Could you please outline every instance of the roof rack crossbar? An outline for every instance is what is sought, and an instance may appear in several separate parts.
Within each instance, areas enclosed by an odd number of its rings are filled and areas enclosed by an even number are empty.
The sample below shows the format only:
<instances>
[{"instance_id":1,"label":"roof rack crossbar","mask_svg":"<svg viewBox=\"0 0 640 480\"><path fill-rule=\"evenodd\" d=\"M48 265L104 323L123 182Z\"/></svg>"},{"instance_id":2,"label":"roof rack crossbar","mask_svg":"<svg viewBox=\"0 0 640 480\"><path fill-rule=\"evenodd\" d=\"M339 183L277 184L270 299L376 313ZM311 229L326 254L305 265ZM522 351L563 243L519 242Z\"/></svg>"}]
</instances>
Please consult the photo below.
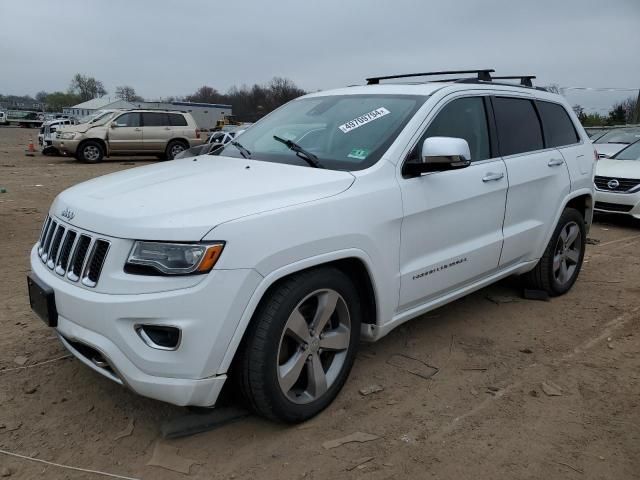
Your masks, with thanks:
<instances>
[{"instance_id":1,"label":"roof rack crossbar","mask_svg":"<svg viewBox=\"0 0 640 480\"><path fill-rule=\"evenodd\" d=\"M496 80L511 80L515 79L520 80L520 85L529 87L533 87L532 80L537 77L533 75L516 75L514 76L494 76L493 79Z\"/></svg>"},{"instance_id":2,"label":"roof rack crossbar","mask_svg":"<svg viewBox=\"0 0 640 480\"><path fill-rule=\"evenodd\" d=\"M367 78L367 85L379 84L381 80L387 80L405 78L427 76L429 76L459 74L477 74L477 80L486 81L492 81L491 73L495 71L494 69L482 69L478 70L467 70L445 71L430 72L407 74L396 75L376 77Z\"/></svg>"}]
</instances>

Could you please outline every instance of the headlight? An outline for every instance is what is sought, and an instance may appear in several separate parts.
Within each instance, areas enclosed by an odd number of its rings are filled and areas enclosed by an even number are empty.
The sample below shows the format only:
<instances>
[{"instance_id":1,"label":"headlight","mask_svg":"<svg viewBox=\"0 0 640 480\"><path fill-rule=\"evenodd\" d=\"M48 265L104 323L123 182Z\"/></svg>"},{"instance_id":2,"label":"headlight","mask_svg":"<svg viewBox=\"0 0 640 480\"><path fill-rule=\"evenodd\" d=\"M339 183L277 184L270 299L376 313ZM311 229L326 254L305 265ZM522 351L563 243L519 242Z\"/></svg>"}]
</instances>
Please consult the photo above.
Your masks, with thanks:
<instances>
[{"instance_id":1,"label":"headlight","mask_svg":"<svg viewBox=\"0 0 640 480\"><path fill-rule=\"evenodd\" d=\"M164 243L158 242L136 241L128 258L125 270L134 273L176 275L206 273L210 271L217 261L224 247L224 243L220 242L207 244Z\"/></svg>"},{"instance_id":2,"label":"headlight","mask_svg":"<svg viewBox=\"0 0 640 480\"><path fill-rule=\"evenodd\" d=\"M68 140L75 138L76 134L75 132L63 132L59 134L59 138L64 139L70 139Z\"/></svg>"}]
</instances>

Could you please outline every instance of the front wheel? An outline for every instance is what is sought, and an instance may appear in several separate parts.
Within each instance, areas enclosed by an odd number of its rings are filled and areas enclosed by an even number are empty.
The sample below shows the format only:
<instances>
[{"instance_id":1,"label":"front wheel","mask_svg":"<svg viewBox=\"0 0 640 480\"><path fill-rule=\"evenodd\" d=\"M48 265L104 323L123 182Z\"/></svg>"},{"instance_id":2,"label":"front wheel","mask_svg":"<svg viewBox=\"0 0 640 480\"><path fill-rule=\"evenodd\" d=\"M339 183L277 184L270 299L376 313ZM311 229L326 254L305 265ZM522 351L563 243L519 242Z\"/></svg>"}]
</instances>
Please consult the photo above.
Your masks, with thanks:
<instances>
[{"instance_id":1,"label":"front wheel","mask_svg":"<svg viewBox=\"0 0 640 480\"><path fill-rule=\"evenodd\" d=\"M238 378L243 395L255 412L269 418L286 422L298 422L306 420L319 413L331 403L344 385L353 364L359 340L361 317L360 300L356 289L350 279L342 272L333 268L321 268L293 275L272 289L263 300L253 319L239 355Z\"/></svg>"},{"instance_id":2,"label":"front wheel","mask_svg":"<svg viewBox=\"0 0 640 480\"><path fill-rule=\"evenodd\" d=\"M77 154L77 158L82 161L88 163L97 163L103 160L104 154L104 150L102 146L99 142L93 141L86 141L80 145Z\"/></svg>"},{"instance_id":3,"label":"front wheel","mask_svg":"<svg viewBox=\"0 0 640 480\"><path fill-rule=\"evenodd\" d=\"M543 256L533 270L525 275L525 282L527 287L545 291L552 296L562 295L571 289L579 274L583 261L586 243L586 230L583 216L576 210L572 208L566 208L562 214Z\"/></svg>"}]
</instances>

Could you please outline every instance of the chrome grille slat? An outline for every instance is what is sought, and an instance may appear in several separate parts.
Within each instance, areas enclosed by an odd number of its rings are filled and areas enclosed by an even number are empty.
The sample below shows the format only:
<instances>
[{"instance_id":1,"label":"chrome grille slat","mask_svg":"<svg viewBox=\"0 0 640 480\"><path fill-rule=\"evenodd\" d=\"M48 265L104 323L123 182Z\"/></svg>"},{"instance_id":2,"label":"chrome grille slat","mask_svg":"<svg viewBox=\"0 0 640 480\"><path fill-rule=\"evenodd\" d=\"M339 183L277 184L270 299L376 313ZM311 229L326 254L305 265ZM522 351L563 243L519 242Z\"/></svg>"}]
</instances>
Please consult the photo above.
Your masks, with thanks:
<instances>
[{"instance_id":1,"label":"chrome grille slat","mask_svg":"<svg viewBox=\"0 0 640 480\"><path fill-rule=\"evenodd\" d=\"M49 250L51 245L51 241L54 233L57 227L57 222L52 220L48 229L43 247L43 252L41 256L43 262L47 262Z\"/></svg>"},{"instance_id":2,"label":"chrome grille slat","mask_svg":"<svg viewBox=\"0 0 640 480\"><path fill-rule=\"evenodd\" d=\"M110 246L109 242L102 239L96 239L87 258L86 265L83 273L82 280L83 285L90 287L95 287L99 278L100 273Z\"/></svg>"},{"instance_id":3,"label":"chrome grille slat","mask_svg":"<svg viewBox=\"0 0 640 480\"><path fill-rule=\"evenodd\" d=\"M43 250L42 246L45 234L51 221L51 219L48 215L43 225L40 236L38 242L38 254L41 255Z\"/></svg>"},{"instance_id":4,"label":"chrome grille slat","mask_svg":"<svg viewBox=\"0 0 640 480\"><path fill-rule=\"evenodd\" d=\"M44 264L58 275L72 282L77 282L81 280L82 285L89 288L95 287L98 282L110 248L111 242L102 238L98 238L92 234L76 231L62 221L58 221L49 215L45 220L40 234L37 246L37 253Z\"/></svg>"},{"instance_id":5,"label":"chrome grille slat","mask_svg":"<svg viewBox=\"0 0 640 480\"><path fill-rule=\"evenodd\" d=\"M55 270L57 274L63 276L66 274L69 263L69 261L78 237L77 233L75 231L68 229L64 241L60 250L60 254L58 258Z\"/></svg>"},{"instance_id":6,"label":"chrome grille slat","mask_svg":"<svg viewBox=\"0 0 640 480\"><path fill-rule=\"evenodd\" d=\"M67 275L68 279L74 282L78 281L82 272L89 248L92 241L91 237L83 233L79 238L77 245L76 245Z\"/></svg>"},{"instance_id":7,"label":"chrome grille slat","mask_svg":"<svg viewBox=\"0 0 640 480\"><path fill-rule=\"evenodd\" d=\"M63 236L66 230L65 227L60 224L54 234L51 244L50 250L48 254L48 258L47 265L50 269L53 269L58 256L60 244Z\"/></svg>"}]
</instances>

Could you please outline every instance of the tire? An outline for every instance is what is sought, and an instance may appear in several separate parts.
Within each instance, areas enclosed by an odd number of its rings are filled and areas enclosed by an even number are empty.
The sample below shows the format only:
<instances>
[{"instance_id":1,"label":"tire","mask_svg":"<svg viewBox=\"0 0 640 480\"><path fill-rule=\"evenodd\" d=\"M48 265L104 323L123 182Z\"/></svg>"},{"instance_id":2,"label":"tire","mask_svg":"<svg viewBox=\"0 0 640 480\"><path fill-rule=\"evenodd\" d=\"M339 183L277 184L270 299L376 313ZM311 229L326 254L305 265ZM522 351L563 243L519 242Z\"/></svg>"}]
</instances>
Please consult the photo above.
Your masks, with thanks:
<instances>
[{"instance_id":1,"label":"tire","mask_svg":"<svg viewBox=\"0 0 640 480\"><path fill-rule=\"evenodd\" d=\"M86 163L98 163L102 161L104 157L104 149L102 145L96 141L90 140L85 142L84 142L78 147L77 156L78 160L82 161Z\"/></svg>"},{"instance_id":2,"label":"tire","mask_svg":"<svg viewBox=\"0 0 640 480\"><path fill-rule=\"evenodd\" d=\"M350 279L339 270L328 266L292 275L278 284L266 294L255 313L237 357L235 379L248 406L256 413L273 420L291 423L304 421L318 414L333 401L343 386L353 365L359 341L361 317L361 302L357 291ZM314 319L327 319L327 315L318 315L319 311L329 313L324 329L313 331Z\"/></svg>"},{"instance_id":3,"label":"tire","mask_svg":"<svg viewBox=\"0 0 640 480\"><path fill-rule=\"evenodd\" d=\"M174 140L169 142L166 148L165 153L165 158L168 160L173 160L176 155L189 148L187 144L183 141L178 140Z\"/></svg>"},{"instance_id":4,"label":"tire","mask_svg":"<svg viewBox=\"0 0 640 480\"><path fill-rule=\"evenodd\" d=\"M562 214L554 232L541 259L533 270L524 275L525 284L527 288L546 291L550 296L559 296L569 291L577 279L583 262L586 243L586 231L584 219L580 212L572 208L566 208Z\"/></svg>"}]
</instances>

